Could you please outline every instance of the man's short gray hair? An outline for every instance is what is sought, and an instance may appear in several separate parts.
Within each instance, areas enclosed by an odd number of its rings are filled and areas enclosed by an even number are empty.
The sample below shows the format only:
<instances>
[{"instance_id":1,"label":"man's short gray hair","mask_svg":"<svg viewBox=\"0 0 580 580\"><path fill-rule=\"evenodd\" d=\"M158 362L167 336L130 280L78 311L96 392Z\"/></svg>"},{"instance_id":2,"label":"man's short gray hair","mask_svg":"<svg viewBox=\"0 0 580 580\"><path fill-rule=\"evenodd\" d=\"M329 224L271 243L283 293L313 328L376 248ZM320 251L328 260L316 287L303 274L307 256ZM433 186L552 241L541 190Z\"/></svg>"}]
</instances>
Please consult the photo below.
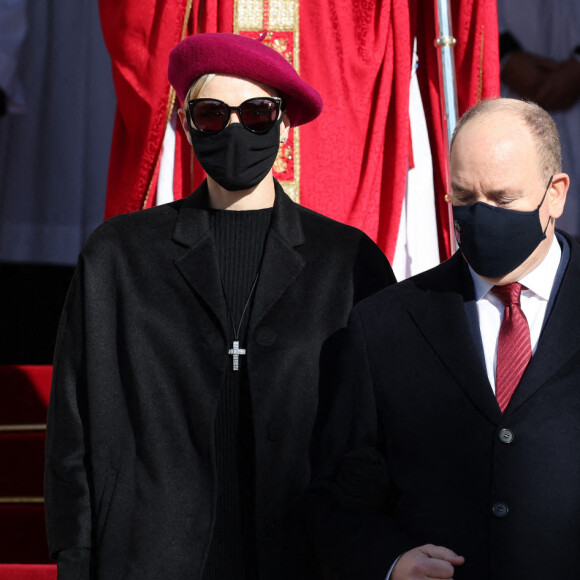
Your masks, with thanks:
<instances>
[{"instance_id":1,"label":"man's short gray hair","mask_svg":"<svg viewBox=\"0 0 580 580\"><path fill-rule=\"evenodd\" d=\"M521 100L504 98L484 99L467 111L460 119L455 128L449 149L452 150L456 136L463 127L472 119L496 112L505 112L512 113L524 122L535 140L538 166L542 175L547 179L552 175L562 171L561 145L557 128L551 116L540 106L532 102Z\"/></svg>"}]
</instances>

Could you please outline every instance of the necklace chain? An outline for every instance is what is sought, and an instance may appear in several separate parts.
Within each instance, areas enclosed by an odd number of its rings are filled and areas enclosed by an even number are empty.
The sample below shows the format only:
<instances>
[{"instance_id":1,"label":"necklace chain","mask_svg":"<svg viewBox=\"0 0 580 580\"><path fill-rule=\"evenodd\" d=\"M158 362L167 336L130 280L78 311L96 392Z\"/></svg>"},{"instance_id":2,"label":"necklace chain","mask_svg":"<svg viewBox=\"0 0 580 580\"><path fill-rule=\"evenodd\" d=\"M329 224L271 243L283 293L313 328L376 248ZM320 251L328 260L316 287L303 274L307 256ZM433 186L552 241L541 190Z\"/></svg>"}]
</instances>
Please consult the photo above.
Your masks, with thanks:
<instances>
[{"instance_id":1,"label":"necklace chain","mask_svg":"<svg viewBox=\"0 0 580 580\"><path fill-rule=\"evenodd\" d=\"M231 349L228 349L228 355L232 355L232 371L239 371L239 357L246 355L246 349L240 348L239 339L240 330L247 310L254 292L260 273L260 268L255 277L251 288L245 303L238 325L236 330L233 318L226 296L222 280L222 288L226 305L234 336L233 344Z\"/></svg>"},{"instance_id":2,"label":"necklace chain","mask_svg":"<svg viewBox=\"0 0 580 580\"><path fill-rule=\"evenodd\" d=\"M238 325L236 329L231 311L228 303L226 298L226 306L234 335L234 340L239 341L239 334L241 329L242 323L254 292L259 277L260 271L258 270L255 277L251 288L245 303ZM225 289L224 291L224 299L225 297Z\"/></svg>"}]
</instances>

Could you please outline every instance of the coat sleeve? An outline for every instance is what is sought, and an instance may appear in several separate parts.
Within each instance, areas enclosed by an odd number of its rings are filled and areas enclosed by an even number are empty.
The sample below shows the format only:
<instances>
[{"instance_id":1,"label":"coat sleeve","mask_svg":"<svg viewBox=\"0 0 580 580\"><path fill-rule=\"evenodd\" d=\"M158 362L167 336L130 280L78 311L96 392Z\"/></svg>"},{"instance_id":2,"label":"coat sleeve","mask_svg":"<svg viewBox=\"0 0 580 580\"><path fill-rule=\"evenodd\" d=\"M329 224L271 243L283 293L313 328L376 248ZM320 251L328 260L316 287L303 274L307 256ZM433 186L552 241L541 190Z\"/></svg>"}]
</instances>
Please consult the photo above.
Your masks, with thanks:
<instances>
[{"instance_id":1,"label":"coat sleeve","mask_svg":"<svg viewBox=\"0 0 580 580\"><path fill-rule=\"evenodd\" d=\"M354 288L353 303L355 304L378 291L392 284L396 283L396 279L391 267L385 255L375 243L364 233L360 241L353 273Z\"/></svg>"},{"instance_id":2,"label":"coat sleeve","mask_svg":"<svg viewBox=\"0 0 580 580\"><path fill-rule=\"evenodd\" d=\"M363 328L356 307L347 327L331 337L324 346L321 358L321 381L319 411L311 447L313 481L305 496L305 517L312 544L322 565L344 579L371 580L384 580L392 564L400 554L413 547L414 543L400 531L390 515L389 509L392 493L382 445L382 429L377 413L372 376L366 351Z\"/></svg>"},{"instance_id":3,"label":"coat sleeve","mask_svg":"<svg viewBox=\"0 0 580 580\"><path fill-rule=\"evenodd\" d=\"M86 395L86 384L84 368L85 356L85 332L83 262L81 257L71 284L59 328L55 353L53 377L47 422L45 482L45 506L50 556L58 560L59 580L88 578L88 566L91 544L91 506L87 472Z\"/></svg>"}]
</instances>

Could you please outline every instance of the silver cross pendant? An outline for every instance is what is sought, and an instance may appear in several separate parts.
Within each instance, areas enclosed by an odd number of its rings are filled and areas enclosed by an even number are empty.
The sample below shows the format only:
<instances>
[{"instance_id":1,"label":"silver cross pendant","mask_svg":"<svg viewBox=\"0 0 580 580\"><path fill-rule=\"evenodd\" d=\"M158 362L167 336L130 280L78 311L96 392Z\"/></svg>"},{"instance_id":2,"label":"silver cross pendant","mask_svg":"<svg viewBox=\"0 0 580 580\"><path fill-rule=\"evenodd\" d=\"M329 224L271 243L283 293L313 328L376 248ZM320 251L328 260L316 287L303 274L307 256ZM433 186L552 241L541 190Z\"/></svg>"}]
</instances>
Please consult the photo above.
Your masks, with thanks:
<instances>
[{"instance_id":1,"label":"silver cross pendant","mask_svg":"<svg viewBox=\"0 0 580 580\"><path fill-rule=\"evenodd\" d=\"M239 349L239 341L233 341L233 348L228 350L228 354L233 356L233 371L239 371L239 357L242 355L246 355L246 349Z\"/></svg>"}]
</instances>

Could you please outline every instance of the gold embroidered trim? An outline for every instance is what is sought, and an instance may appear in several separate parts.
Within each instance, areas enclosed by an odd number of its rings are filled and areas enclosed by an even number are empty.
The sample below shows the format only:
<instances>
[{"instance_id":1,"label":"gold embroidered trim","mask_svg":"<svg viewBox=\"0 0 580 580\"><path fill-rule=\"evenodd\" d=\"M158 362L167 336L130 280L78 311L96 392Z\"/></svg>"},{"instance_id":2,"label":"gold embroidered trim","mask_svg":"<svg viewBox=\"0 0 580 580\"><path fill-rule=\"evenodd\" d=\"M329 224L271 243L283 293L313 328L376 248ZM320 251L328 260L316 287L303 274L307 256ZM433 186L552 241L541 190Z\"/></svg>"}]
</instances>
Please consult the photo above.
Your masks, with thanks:
<instances>
[{"instance_id":1,"label":"gold embroidered trim","mask_svg":"<svg viewBox=\"0 0 580 580\"><path fill-rule=\"evenodd\" d=\"M264 28L264 23L263 18L264 14L263 5L263 0L236 0L234 4L234 33L238 34L242 29L247 31L251 30L262 31Z\"/></svg>"},{"instance_id":2,"label":"gold embroidered trim","mask_svg":"<svg viewBox=\"0 0 580 580\"><path fill-rule=\"evenodd\" d=\"M295 70L299 73L299 0L234 0L234 33L257 38L264 32L268 33L262 41L281 54L294 66ZM296 202L300 202L300 135L299 128L292 128L289 133L288 140L281 146L273 168L275 178L279 180L287 194Z\"/></svg>"},{"instance_id":3,"label":"gold embroidered trim","mask_svg":"<svg viewBox=\"0 0 580 580\"><path fill-rule=\"evenodd\" d=\"M271 30L285 30L294 31L298 22L298 1L294 0L269 0L269 25Z\"/></svg>"}]
</instances>

